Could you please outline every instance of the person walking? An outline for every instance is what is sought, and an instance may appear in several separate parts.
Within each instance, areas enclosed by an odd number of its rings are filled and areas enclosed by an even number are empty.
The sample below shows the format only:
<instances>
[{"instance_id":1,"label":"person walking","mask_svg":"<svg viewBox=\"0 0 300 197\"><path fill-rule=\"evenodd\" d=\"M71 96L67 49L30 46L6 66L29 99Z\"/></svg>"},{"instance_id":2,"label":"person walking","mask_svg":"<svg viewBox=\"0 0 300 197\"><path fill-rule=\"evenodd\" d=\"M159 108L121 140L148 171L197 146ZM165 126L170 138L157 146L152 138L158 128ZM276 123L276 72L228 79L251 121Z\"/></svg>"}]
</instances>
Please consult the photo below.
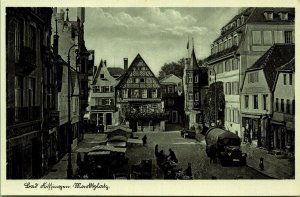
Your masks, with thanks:
<instances>
[{"instance_id":1,"label":"person walking","mask_svg":"<svg viewBox=\"0 0 300 197\"><path fill-rule=\"evenodd\" d=\"M147 143L147 136L145 134L142 139L143 143L143 145L144 147Z\"/></svg>"},{"instance_id":2,"label":"person walking","mask_svg":"<svg viewBox=\"0 0 300 197\"><path fill-rule=\"evenodd\" d=\"M192 173L191 164L189 161L188 166L185 171L185 175L189 177L192 177Z\"/></svg>"}]
</instances>

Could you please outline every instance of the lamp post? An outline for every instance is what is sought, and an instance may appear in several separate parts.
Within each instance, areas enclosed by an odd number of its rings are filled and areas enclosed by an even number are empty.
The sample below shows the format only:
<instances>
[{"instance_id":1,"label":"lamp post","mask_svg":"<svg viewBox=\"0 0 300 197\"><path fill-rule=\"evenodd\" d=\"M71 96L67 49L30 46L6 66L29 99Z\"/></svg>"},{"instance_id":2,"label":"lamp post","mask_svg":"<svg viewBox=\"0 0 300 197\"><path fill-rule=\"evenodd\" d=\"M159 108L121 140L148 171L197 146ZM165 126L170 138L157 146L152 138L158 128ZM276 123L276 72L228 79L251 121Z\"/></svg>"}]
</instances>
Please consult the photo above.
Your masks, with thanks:
<instances>
[{"instance_id":1,"label":"lamp post","mask_svg":"<svg viewBox=\"0 0 300 197\"><path fill-rule=\"evenodd\" d=\"M72 166L71 153L72 137L71 116L71 95L70 91L71 87L71 80L70 82L71 76L70 77L71 73L70 58L70 52L73 47L77 46L78 45L74 44L69 48L68 53L68 57L67 55L68 61L68 159L67 174L67 178L70 179L72 178L73 171Z\"/></svg>"}]
</instances>

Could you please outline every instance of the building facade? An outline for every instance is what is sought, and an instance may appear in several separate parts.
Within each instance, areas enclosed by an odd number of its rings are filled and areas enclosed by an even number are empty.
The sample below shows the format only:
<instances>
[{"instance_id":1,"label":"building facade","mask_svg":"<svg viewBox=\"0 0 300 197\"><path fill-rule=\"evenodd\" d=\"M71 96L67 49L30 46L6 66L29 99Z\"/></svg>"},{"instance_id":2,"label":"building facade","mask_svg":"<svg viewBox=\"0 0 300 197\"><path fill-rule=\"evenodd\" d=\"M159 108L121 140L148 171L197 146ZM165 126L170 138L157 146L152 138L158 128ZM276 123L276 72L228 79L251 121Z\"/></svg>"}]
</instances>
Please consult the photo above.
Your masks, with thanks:
<instances>
[{"instance_id":1,"label":"building facade","mask_svg":"<svg viewBox=\"0 0 300 197\"><path fill-rule=\"evenodd\" d=\"M184 125L189 128L193 127L197 127L199 124L203 122L203 99L205 95L205 88L208 84L208 78L207 69L204 67L199 67L193 46L191 52L189 50L188 57L185 61L185 65L183 77L183 83L184 101L185 121Z\"/></svg>"},{"instance_id":2,"label":"building facade","mask_svg":"<svg viewBox=\"0 0 300 197\"><path fill-rule=\"evenodd\" d=\"M7 92L6 101L6 133L7 179L21 179L40 178L44 172L44 131L43 126L44 112L44 83L47 83L43 79L44 72L48 66L50 46L51 26L51 17L53 12L51 8L6 8L6 88Z\"/></svg>"},{"instance_id":3,"label":"building facade","mask_svg":"<svg viewBox=\"0 0 300 197\"><path fill-rule=\"evenodd\" d=\"M117 105L117 109L119 112L119 118L120 124L127 124L134 131L165 131L165 123L166 115L164 112L164 106L162 101L161 86L158 80L148 66L139 53L133 61L130 66L122 76L120 79L120 81L116 87Z\"/></svg>"},{"instance_id":4,"label":"building facade","mask_svg":"<svg viewBox=\"0 0 300 197\"><path fill-rule=\"evenodd\" d=\"M176 75L171 74L167 76L160 80L160 83L162 87L162 98L164 103L165 111L168 115L169 119L166 122L166 124L182 124L184 119L184 101L182 85L182 79L176 76Z\"/></svg>"},{"instance_id":5,"label":"building facade","mask_svg":"<svg viewBox=\"0 0 300 197\"><path fill-rule=\"evenodd\" d=\"M242 128L244 141L256 145L254 146L269 148L272 140L270 135L273 133L270 128L270 119L273 113L273 87L275 83L277 69L292 60L295 54L294 44L274 44L270 49L249 68L246 71L241 93L241 104Z\"/></svg>"},{"instance_id":6,"label":"building facade","mask_svg":"<svg viewBox=\"0 0 300 197\"><path fill-rule=\"evenodd\" d=\"M244 78L245 70L250 67L275 43L294 43L295 32L294 27L295 12L294 8L248 8L243 10L229 21L230 22L223 26L221 30L221 34L211 45L211 55L205 59L210 68L210 84L214 82L214 78L216 73L216 80L224 82L225 102L226 100L225 113L225 127L230 131L242 136L241 127L241 119L240 115L241 105L240 91L242 79Z\"/></svg>"},{"instance_id":7,"label":"building facade","mask_svg":"<svg viewBox=\"0 0 300 197\"><path fill-rule=\"evenodd\" d=\"M107 127L112 126L118 124L119 116L118 118L119 113L116 112L115 88L118 82L116 78L111 75L108 69L106 61L101 60L100 64L96 71L91 87L90 100L90 106L89 104L90 112L90 123L96 125L104 125L104 128L107 129ZM113 72L114 76L118 75L117 72Z\"/></svg>"},{"instance_id":8,"label":"building facade","mask_svg":"<svg viewBox=\"0 0 300 197\"><path fill-rule=\"evenodd\" d=\"M279 150L282 152L287 152L294 153L295 143L295 61L294 57L291 61L285 64L279 68L277 74L273 90L274 94L273 99L274 97L273 104L273 115L271 121L270 146L271 149Z\"/></svg>"}]
</instances>

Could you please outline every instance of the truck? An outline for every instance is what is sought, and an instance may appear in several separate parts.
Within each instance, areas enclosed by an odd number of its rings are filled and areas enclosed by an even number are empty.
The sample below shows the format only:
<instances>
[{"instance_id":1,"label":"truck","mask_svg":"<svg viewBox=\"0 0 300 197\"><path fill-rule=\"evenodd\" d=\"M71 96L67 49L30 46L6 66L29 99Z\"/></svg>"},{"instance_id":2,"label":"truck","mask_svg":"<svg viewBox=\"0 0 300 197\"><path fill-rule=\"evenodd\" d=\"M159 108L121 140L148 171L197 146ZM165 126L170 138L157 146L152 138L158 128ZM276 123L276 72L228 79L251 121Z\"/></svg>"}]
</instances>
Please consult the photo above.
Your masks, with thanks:
<instances>
[{"instance_id":1,"label":"truck","mask_svg":"<svg viewBox=\"0 0 300 197\"><path fill-rule=\"evenodd\" d=\"M221 128L213 127L209 129L208 130L205 135L206 147L206 153L208 157L213 158L219 158L221 165L225 166L229 164L247 165L246 164L246 160L247 154L242 152L240 149L240 145L241 141L239 136L229 131L223 129Z\"/></svg>"}]
</instances>

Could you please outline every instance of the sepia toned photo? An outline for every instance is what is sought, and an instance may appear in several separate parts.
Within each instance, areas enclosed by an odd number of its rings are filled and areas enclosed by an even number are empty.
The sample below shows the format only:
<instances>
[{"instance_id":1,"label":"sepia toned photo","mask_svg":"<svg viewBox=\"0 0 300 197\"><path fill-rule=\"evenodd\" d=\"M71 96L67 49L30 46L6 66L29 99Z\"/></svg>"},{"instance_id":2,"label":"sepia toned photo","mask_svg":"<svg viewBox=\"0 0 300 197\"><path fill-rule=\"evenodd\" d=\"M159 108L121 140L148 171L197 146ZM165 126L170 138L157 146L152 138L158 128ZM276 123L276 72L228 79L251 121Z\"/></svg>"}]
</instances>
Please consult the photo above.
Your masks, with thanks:
<instances>
[{"instance_id":1,"label":"sepia toned photo","mask_svg":"<svg viewBox=\"0 0 300 197\"><path fill-rule=\"evenodd\" d=\"M2 180L21 182L20 187L33 193L34 188L60 191L70 189L93 189L111 190L109 184L127 180L153 181L157 184L174 180L189 184L198 181L208 181L211 185L219 181L275 181L295 181L295 146L296 142L295 125L295 62L295 7L290 6L278 7L184 7L109 7L67 6L56 6L7 6L3 17L5 24L1 23L5 37L2 43L5 57L5 87L5 106L1 106L6 118L1 117L2 127L6 129L5 139L1 138L6 161L2 161ZM67 185L69 179L75 183Z\"/></svg>"}]
</instances>

